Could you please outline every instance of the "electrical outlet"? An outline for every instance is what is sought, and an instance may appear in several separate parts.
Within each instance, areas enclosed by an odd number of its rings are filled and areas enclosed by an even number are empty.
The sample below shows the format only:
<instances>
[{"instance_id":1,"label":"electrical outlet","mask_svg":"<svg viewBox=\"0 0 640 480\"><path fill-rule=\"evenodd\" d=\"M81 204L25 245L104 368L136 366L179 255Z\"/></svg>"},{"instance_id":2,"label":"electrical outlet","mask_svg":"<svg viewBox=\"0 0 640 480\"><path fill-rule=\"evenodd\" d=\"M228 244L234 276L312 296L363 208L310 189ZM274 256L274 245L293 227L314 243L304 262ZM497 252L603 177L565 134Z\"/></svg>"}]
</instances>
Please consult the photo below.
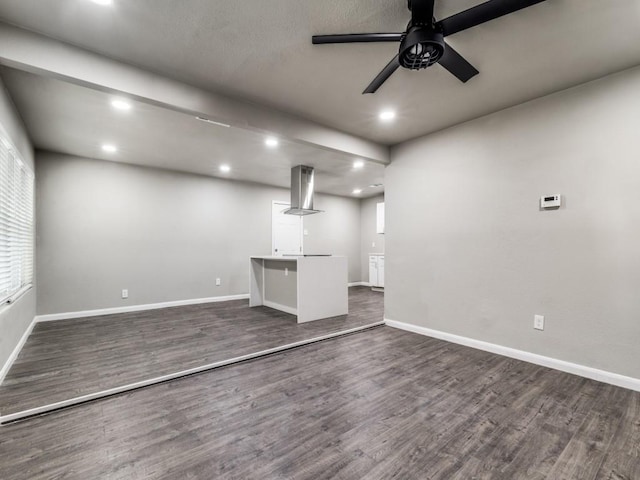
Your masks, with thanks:
<instances>
[{"instance_id":1,"label":"electrical outlet","mask_svg":"<svg viewBox=\"0 0 640 480\"><path fill-rule=\"evenodd\" d=\"M289 267L285 267L285 276L288 276L289 273L288 268Z\"/></svg>"},{"instance_id":2,"label":"electrical outlet","mask_svg":"<svg viewBox=\"0 0 640 480\"><path fill-rule=\"evenodd\" d=\"M309 234L307 229L304 229L303 231L303 235L305 236L309 236L307 235Z\"/></svg>"},{"instance_id":3,"label":"electrical outlet","mask_svg":"<svg viewBox=\"0 0 640 480\"><path fill-rule=\"evenodd\" d=\"M122 299L127 299L129 295L128 293L128 289L123 289L122 292Z\"/></svg>"},{"instance_id":4,"label":"electrical outlet","mask_svg":"<svg viewBox=\"0 0 640 480\"><path fill-rule=\"evenodd\" d=\"M544 330L544 316L540 315L534 315L534 329L540 330Z\"/></svg>"},{"instance_id":5,"label":"electrical outlet","mask_svg":"<svg viewBox=\"0 0 640 480\"><path fill-rule=\"evenodd\" d=\"M221 284L221 280L220 278L216 278L216 286L220 286Z\"/></svg>"},{"instance_id":6,"label":"electrical outlet","mask_svg":"<svg viewBox=\"0 0 640 480\"><path fill-rule=\"evenodd\" d=\"M376 245L375 242L372 242L372 248L375 248Z\"/></svg>"}]
</instances>

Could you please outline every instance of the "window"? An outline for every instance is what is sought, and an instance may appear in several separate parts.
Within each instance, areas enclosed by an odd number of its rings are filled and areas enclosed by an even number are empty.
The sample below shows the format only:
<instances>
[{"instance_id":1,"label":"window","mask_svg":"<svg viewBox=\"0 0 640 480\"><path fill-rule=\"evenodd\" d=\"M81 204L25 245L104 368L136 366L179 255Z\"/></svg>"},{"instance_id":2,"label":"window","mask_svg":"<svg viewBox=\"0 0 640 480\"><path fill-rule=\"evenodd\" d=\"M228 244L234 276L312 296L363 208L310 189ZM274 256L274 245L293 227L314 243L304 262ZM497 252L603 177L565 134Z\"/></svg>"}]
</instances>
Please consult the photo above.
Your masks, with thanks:
<instances>
[{"instance_id":1,"label":"window","mask_svg":"<svg viewBox=\"0 0 640 480\"><path fill-rule=\"evenodd\" d=\"M21 159L19 153L12 146L6 133L0 127L0 304L10 302L32 285L33 280L34 238L34 208L33 193L34 175Z\"/></svg>"}]
</instances>

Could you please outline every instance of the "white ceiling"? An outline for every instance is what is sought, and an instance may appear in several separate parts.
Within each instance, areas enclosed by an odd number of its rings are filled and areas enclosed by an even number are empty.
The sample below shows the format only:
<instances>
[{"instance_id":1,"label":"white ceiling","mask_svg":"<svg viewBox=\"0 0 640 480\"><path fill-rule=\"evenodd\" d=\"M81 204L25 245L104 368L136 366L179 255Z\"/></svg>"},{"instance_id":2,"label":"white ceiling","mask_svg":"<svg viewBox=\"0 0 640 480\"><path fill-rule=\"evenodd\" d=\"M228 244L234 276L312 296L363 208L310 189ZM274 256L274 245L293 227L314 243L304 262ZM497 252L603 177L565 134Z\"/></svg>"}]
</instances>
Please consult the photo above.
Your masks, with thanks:
<instances>
[{"instance_id":1,"label":"white ceiling","mask_svg":"<svg viewBox=\"0 0 640 480\"><path fill-rule=\"evenodd\" d=\"M375 95L360 95L363 89L396 52L395 44L310 45L312 34L403 31L409 16L405 0L135 0L115 0L111 7L103 7L86 0L0 0L0 19L194 85L256 101L380 143L393 144L636 65L640 64L640 1L634 0L550 0L447 38L448 42L482 72L464 85L439 66L420 72L400 70ZM476 4L479 0L437 0L436 16L440 19ZM376 117L381 108L395 108L400 116L393 125L381 125Z\"/></svg>"},{"instance_id":2,"label":"white ceiling","mask_svg":"<svg viewBox=\"0 0 640 480\"><path fill-rule=\"evenodd\" d=\"M305 164L316 168L316 191L345 196L368 197L382 192L382 187L370 188L371 184L383 183L384 166L368 161L361 170L352 168L356 157L334 151L280 139L280 145L273 149L266 147L264 135L237 128L228 128L198 121L192 116L139 102L132 102L133 108L127 112L118 111L111 108L112 95L61 81L3 67L0 73L25 122L33 142L38 148L86 157L169 169L254 182L288 188L290 184L290 170L293 165ZM118 145L118 153L112 154L103 152L101 146L105 143ZM233 170L225 175L218 170L221 164L229 164ZM363 188L362 195L351 195L354 188Z\"/></svg>"}]
</instances>

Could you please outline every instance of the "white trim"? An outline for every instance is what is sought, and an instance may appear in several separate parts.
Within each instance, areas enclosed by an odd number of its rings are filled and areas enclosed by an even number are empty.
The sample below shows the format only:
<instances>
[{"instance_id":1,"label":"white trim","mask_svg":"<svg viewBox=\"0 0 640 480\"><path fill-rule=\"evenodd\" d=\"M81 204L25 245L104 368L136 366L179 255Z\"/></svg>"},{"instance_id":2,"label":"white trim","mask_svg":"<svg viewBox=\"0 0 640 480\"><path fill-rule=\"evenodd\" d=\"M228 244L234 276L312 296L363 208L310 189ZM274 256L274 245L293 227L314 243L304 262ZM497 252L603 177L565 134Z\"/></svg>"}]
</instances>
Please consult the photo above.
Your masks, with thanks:
<instances>
[{"instance_id":1,"label":"white trim","mask_svg":"<svg viewBox=\"0 0 640 480\"><path fill-rule=\"evenodd\" d=\"M640 391L640 379L626 376L541 355L496 344L491 343L406 323L396 321L385 318L385 322L388 326L431 337L508 357L569 373L635 391Z\"/></svg>"},{"instance_id":2,"label":"white trim","mask_svg":"<svg viewBox=\"0 0 640 480\"><path fill-rule=\"evenodd\" d=\"M5 304L9 305L13 304L21 298L25 294L33 288L33 283L31 283L21 287L21 288L11 295L3 300L0 304L1 305Z\"/></svg>"},{"instance_id":3,"label":"white trim","mask_svg":"<svg viewBox=\"0 0 640 480\"><path fill-rule=\"evenodd\" d=\"M385 324L381 321L369 324L300 341L225 360L220 361L166 375L105 390L34 408L0 417L0 425L5 423L67 407L109 396L171 380L244 361L320 341L357 332Z\"/></svg>"},{"instance_id":4,"label":"white trim","mask_svg":"<svg viewBox=\"0 0 640 480\"><path fill-rule=\"evenodd\" d=\"M195 299L182 300L150 304L136 305L90 310L40 315L36 316L36 322L42 322L89 317L134 312L181 306L221 302L233 300L248 299L250 294L240 294L236 295L223 296Z\"/></svg>"},{"instance_id":5,"label":"white trim","mask_svg":"<svg viewBox=\"0 0 640 480\"><path fill-rule=\"evenodd\" d=\"M371 286L369 282L361 281L359 282L352 282L348 283L348 287L363 286L367 287Z\"/></svg>"},{"instance_id":6,"label":"white trim","mask_svg":"<svg viewBox=\"0 0 640 480\"><path fill-rule=\"evenodd\" d=\"M268 307L288 313L297 316L297 308L292 307L284 305L274 302L266 300L264 300L263 303L264 306Z\"/></svg>"},{"instance_id":7,"label":"white trim","mask_svg":"<svg viewBox=\"0 0 640 480\"><path fill-rule=\"evenodd\" d=\"M20 339L0 371L0 386L5 378L8 372L17 358L20 352L34 328L34 327L37 322L36 317L34 317Z\"/></svg>"}]
</instances>

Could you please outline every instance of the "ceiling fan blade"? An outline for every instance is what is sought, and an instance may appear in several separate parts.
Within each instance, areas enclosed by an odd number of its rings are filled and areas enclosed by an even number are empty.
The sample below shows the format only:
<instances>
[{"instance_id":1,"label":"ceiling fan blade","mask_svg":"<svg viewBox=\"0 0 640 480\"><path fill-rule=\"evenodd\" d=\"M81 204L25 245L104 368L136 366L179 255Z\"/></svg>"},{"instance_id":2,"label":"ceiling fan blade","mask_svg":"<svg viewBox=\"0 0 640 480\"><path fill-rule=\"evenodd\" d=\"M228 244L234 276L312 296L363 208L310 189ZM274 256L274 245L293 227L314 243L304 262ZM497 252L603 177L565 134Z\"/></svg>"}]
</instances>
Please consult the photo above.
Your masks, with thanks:
<instances>
[{"instance_id":1,"label":"ceiling fan blade","mask_svg":"<svg viewBox=\"0 0 640 480\"><path fill-rule=\"evenodd\" d=\"M362 94L375 93L382 84L398 69L400 65L398 59L399 55L396 55L384 68L375 78L370 84L363 92Z\"/></svg>"},{"instance_id":2,"label":"ceiling fan blade","mask_svg":"<svg viewBox=\"0 0 640 480\"><path fill-rule=\"evenodd\" d=\"M362 34L348 34L326 35L316 35L312 37L312 44L327 44L348 43L371 42L400 42L404 33L364 33Z\"/></svg>"},{"instance_id":3,"label":"ceiling fan blade","mask_svg":"<svg viewBox=\"0 0 640 480\"><path fill-rule=\"evenodd\" d=\"M434 4L435 0L410 0L410 6L412 14L412 25L426 25L431 26L433 22L434 12Z\"/></svg>"},{"instance_id":4,"label":"ceiling fan blade","mask_svg":"<svg viewBox=\"0 0 640 480\"><path fill-rule=\"evenodd\" d=\"M455 50L450 45L446 44L445 52L439 62L439 64L449 71L452 74L458 78L461 82L465 83L480 72L474 67Z\"/></svg>"},{"instance_id":5,"label":"ceiling fan blade","mask_svg":"<svg viewBox=\"0 0 640 480\"><path fill-rule=\"evenodd\" d=\"M517 11L545 1L546 0L491 0L442 20L435 25L441 26L444 36L451 35L461 31Z\"/></svg>"}]
</instances>

